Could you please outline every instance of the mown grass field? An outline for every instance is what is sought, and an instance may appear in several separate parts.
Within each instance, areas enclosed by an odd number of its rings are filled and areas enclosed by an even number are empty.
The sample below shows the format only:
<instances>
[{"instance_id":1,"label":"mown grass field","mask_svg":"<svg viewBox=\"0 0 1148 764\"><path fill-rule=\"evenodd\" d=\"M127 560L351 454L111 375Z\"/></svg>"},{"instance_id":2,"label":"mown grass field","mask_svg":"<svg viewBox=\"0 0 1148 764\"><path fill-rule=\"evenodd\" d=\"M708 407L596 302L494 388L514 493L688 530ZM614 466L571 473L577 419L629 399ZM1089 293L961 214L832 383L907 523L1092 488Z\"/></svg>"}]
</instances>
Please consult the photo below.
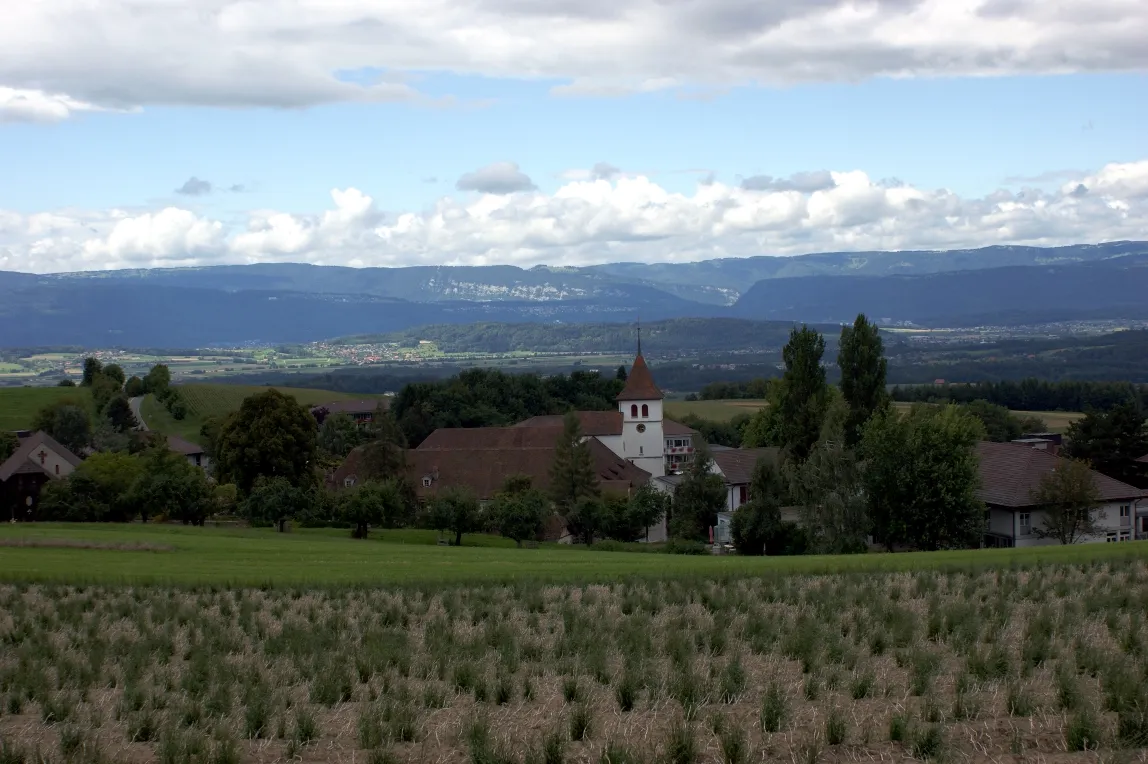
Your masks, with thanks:
<instances>
[{"instance_id":1,"label":"mown grass field","mask_svg":"<svg viewBox=\"0 0 1148 764\"><path fill-rule=\"evenodd\" d=\"M184 420L176 421L154 396L146 396L141 405L141 413L149 428L158 432L177 435L193 442L199 442L199 432L203 422L212 417L222 417L238 409L245 398L271 388L259 386L216 384L189 384L175 386L186 403L188 412ZM298 402L306 406L343 400L363 400L381 398L382 396L363 394L348 394L322 390L294 388L278 388L285 394L295 397Z\"/></svg>"},{"instance_id":2,"label":"mown grass field","mask_svg":"<svg viewBox=\"0 0 1148 764\"><path fill-rule=\"evenodd\" d=\"M804 764L869 761L1005 762L1138 761L1148 748L1148 566L1143 545L1093 545L1060 552L1070 563L1013 568L1011 562L1038 560L993 552L978 557L986 565L943 571L945 556L871 555L850 572L818 576L796 573L800 560L748 561L782 575L724 578L674 574L745 568L740 560L546 550L445 548L340 540L309 533L286 538L190 529L163 532L108 530L108 536L163 537L180 552L69 551L70 567L86 585L0 583L0 762L228 764L243 762L470 762L474 764L788 762ZM217 548L216 565L228 559L275 576L284 585L267 588L108 586L93 583L93 573L116 579L105 555L142 555L158 566L210 554L197 538ZM291 583L292 556L320 583L348 573L363 583L417 551L424 569L460 561L468 580L411 587L317 587ZM552 559L602 581L561 585L526 579ZM508 586L481 580L513 558L537 560ZM626 557L658 564L647 578L620 578ZM50 554L52 550L0 548L0 565L11 573L10 551ZM872 560L899 560L905 572L881 572ZM43 528L47 536L82 532L74 528ZM208 568L196 568L190 576L209 584ZM580 562L598 562L595 575Z\"/></svg>"},{"instance_id":3,"label":"mown grass field","mask_svg":"<svg viewBox=\"0 0 1148 764\"><path fill-rule=\"evenodd\" d=\"M727 421L740 414L752 414L766 405L766 401L754 399L738 400L666 401L666 415L671 418L693 414L710 420ZM1020 416L1035 416L1041 418L1052 432L1062 433L1066 431L1070 424L1084 416L1081 412L1044 411L1032 412L1018 412L1012 412ZM907 411L912 404L898 402L893 404L898 410Z\"/></svg>"},{"instance_id":4,"label":"mown grass field","mask_svg":"<svg viewBox=\"0 0 1148 764\"><path fill-rule=\"evenodd\" d=\"M157 583L179 585L379 585L430 583L460 584L514 580L539 580L559 582L611 581L626 577L729 576L909 570L920 568L963 569L1148 557L1148 542L928 553L756 558L602 552L558 545L519 550L503 539L477 535L464 537L464 547L438 547L433 531L374 531L368 541L351 540L348 531L299 529L283 535L265 529L187 527L168 525L7 524L0 526L0 580L75 583ZM82 540L97 548L21 547L4 545L11 539ZM166 552L120 551L113 547L140 542L173 548Z\"/></svg>"},{"instance_id":5,"label":"mown grass field","mask_svg":"<svg viewBox=\"0 0 1148 764\"><path fill-rule=\"evenodd\" d=\"M73 399L79 402L85 407L91 407L90 393L87 389L66 387L0 387L0 430L17 430L30 428L36 413L42 408L65 399Z\"/></svg>"}]
</instances>

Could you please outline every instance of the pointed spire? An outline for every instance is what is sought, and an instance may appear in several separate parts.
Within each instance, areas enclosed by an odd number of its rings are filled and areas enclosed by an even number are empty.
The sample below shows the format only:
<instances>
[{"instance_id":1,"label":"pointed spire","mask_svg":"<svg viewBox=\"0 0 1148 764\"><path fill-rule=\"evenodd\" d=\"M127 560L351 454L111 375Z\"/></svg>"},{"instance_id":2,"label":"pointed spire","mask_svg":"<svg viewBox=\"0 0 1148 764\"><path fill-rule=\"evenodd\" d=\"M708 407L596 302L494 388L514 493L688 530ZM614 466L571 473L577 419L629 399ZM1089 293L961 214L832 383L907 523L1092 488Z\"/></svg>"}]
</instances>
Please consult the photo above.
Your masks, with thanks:
<instances>
[{"instance_id":1,"label":"pointed spire","mask_svg":"<svg viewBox=\"0 0 1148 764\"><path fill-rule=\"evenodd\" d=\"M643 356L639 353L634 361L622 392L617 396L616 401L639 401L660 400L665 396L656 385Z\"/></svg>"},{"instance_id":2,"label":"pointed spire","mask_svg":"<svg viewBox=\"0 0 1148 764\"><path fill-rule=\"evenodd\" d=\"M637 320L637 355L640 356L642 355L641 346L641 337L640 316Z\"/></svg>"}]
</instances>

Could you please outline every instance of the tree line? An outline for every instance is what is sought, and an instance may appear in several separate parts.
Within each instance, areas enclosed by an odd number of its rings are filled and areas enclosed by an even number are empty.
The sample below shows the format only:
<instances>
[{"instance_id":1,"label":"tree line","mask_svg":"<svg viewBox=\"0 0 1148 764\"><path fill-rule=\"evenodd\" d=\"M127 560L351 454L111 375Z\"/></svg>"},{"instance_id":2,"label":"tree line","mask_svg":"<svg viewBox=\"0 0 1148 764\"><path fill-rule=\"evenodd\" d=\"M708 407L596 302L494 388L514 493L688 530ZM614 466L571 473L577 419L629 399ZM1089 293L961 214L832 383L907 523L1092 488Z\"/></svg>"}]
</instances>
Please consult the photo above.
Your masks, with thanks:
<instances>
[{"instance_id":1,"label":"tree line","mask_svg":"<svg viewBox=\"0 0 1148 764\"><path fill-rule=\"evenodd\" d=\"M1141 407L1148 405L1148 385L1124 382L1082 381L1050 381L1032 378L1016 381L1005 380L972 384L956 384L905 386L894 387L891 393L893 400L911 402L943 402L966 403L981 400L1018 411L1068 411L1107 410L1130 401Z\"/></svg>"}]
</instances>

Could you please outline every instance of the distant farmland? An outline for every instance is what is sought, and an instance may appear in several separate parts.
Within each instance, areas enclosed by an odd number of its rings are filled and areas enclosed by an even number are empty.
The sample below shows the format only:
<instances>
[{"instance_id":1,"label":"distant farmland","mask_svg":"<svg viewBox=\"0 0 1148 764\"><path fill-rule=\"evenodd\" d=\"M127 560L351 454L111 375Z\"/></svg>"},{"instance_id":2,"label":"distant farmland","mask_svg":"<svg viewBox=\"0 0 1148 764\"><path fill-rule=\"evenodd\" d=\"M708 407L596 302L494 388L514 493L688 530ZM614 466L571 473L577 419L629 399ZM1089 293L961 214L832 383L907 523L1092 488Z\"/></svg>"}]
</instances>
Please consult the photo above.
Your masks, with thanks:
<instances>
[{"instance_id":1,"label":"distant farmland","mask_svg":"<svg viewBox=\"0 0 1148 764\"><path fill-rule=\"evenodd\" d=\"M250 386L223 384L190 384L175 386L187 404L188 413L184 420L178 421L152 396L146 396L141 407L143 417L149 428L162 433L177 435L193 442L198 442L200 428L205 421L213 417L222 417L238 409L246 398L273 388L261 386ZM308 406L343 400L357 400L380 399L384 396L361 394L349 394L315 389L279 388L285 394L292 396L303 405Z\"/></svg>"}]
</instances>

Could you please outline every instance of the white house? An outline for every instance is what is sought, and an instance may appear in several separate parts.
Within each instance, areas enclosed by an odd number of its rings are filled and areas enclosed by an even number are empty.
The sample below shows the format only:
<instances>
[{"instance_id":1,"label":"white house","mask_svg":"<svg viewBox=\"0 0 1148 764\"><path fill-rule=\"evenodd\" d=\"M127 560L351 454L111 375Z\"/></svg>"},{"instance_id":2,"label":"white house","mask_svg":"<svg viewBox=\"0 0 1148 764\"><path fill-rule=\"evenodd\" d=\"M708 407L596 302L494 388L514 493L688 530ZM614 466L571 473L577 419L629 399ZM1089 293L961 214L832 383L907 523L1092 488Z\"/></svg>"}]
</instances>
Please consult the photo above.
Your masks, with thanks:
<instances>
[{"instance_id":1,"label":"white house","mask_svg":"<svg viewBox=\"0 0 1148 764\"><path fill-rule=\"evenodd\" d=\"M46 482L67 477L82 463L79 457L45 433L41 431L22 439L16 451L0 464L0 508L3 520L36 520L41 490Z\"/></svg>"},{"instance_id":2,"label":"white house","mask_svg":"<svg viewBox=\"0 0 1148 764\"><path fill-rule=\"evenodd\" d=\"M199 467L207 471L210 465L210 460L203 448L198 445L185 440L177 436L172 435L167 437L167 444L169 449L173 451L181 454L194 466Z\"/></svg>"},{"instance_id":3,"label":"white house","mask_svg":"<svg viewBox=\"0 0 1148 764\"><path fill-rule=\"evenodd\" d=\"M983 442L978 445L981 485L976 495L986 504L986 546L1003 547L1024 547L1059 543L1055 539L1041 538L1035 531L1045 527L1047 512L1034 502L1032 497L1042 478L1053 470L1062 458L1038 446L1022 443L993 443ZM1135 522L1142 502L1148 505L1148 492L1093 471L1094 480L1103 504L1095 510L1098 533L1081 539L1081 543L1131 541L1136 535Z\"/></svg>"}]
</instances>

